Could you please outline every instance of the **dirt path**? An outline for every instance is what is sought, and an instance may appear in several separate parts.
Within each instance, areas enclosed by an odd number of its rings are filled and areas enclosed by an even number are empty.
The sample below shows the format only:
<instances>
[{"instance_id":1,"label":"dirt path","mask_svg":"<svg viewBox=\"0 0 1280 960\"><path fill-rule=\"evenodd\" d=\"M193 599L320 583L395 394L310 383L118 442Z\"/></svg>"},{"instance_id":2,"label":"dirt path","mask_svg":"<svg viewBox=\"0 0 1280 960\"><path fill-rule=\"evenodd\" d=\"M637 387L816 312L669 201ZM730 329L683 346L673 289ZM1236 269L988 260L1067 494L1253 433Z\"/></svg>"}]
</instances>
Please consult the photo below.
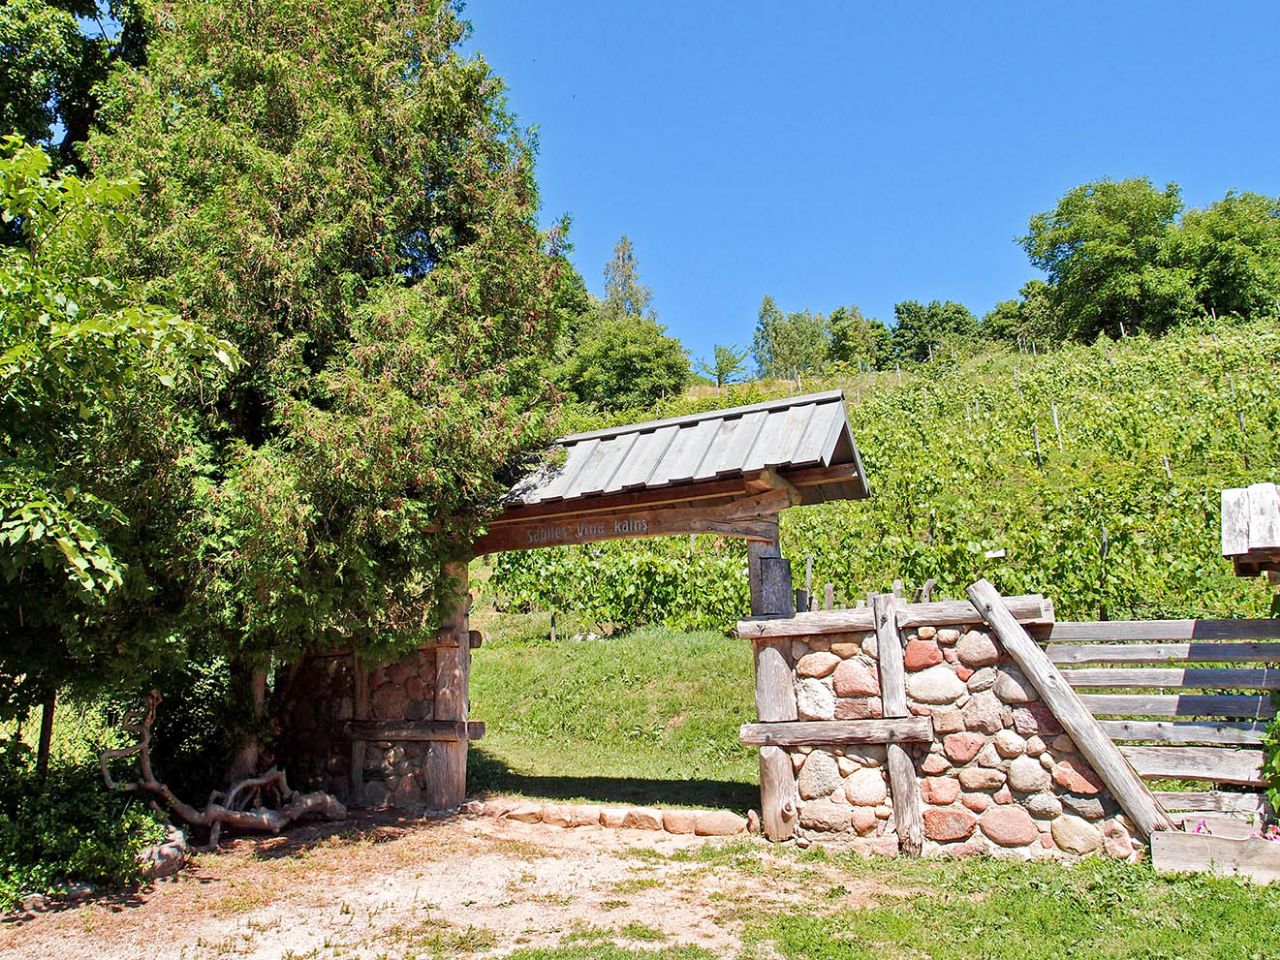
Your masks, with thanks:
<instances>
[{"instance_id":1,"label":"dirt path","mask_svg":"<svg viewBox=\"0 0 1280 960\"><path fill-rule=\"evenodd\" d=\"M568 829L483 818L442 821L397 821L383 818L346 824L341 830L310 826L281 839L241 840L217 855L203 855L179 877L134 895L101 900L0 927L0 960L43 958L75 960L199 960L230 957L332 960L500 955L519 948L609 941L632 946L698 945L719 956L738 953L743 903L761 907L763 897L796 902L817 869L774 858L760 839L737 839L750 869L700 860L696 849L723 841L594 827Z\"/></svg>"}]
</instances>

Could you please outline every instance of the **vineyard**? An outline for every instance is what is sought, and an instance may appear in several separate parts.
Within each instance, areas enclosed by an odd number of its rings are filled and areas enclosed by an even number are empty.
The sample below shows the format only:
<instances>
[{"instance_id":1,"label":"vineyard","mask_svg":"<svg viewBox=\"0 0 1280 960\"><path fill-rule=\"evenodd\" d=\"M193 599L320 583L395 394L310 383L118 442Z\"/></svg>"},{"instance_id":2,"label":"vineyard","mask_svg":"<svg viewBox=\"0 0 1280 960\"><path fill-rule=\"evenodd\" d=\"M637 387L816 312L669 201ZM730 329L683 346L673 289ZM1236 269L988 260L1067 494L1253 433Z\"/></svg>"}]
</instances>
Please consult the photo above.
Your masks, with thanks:
<instances>
[{"instance_id":1,"label":"vineyard","mask_svg":"<svg viewBox=\"0 0 1280 960\"><path fill-rule=\"evenodd\" d=\"M930 363L804 382L804 391L842 387L873 492L869 500L792 509L782 516L782 549L800 571L811 556L815 583L834 583L837 603L847 605L900 577L911 590L933 578L937 595L958 596L965 584L984 576L1008 594L1040 592L1053 597L1060 617L1076 619L1267 615L1270 594L1264 581L1238 579L1218 554L1221 488L1280 478L1280 392L1275 385L1280 353L1280 326L1271 322L1184 329L1160 339L1134 338L1027 353L1001 348L941 350ZM493 572L496 603L507 609L571 611L603 626L624 627L659 623L682 629L726 627L747 609L744 545L714 537L680 537L498 555ZM786 391L752 383L717 396L684 397L627 417L633 421L758 400Z\"/></svg>"}]
</instances>

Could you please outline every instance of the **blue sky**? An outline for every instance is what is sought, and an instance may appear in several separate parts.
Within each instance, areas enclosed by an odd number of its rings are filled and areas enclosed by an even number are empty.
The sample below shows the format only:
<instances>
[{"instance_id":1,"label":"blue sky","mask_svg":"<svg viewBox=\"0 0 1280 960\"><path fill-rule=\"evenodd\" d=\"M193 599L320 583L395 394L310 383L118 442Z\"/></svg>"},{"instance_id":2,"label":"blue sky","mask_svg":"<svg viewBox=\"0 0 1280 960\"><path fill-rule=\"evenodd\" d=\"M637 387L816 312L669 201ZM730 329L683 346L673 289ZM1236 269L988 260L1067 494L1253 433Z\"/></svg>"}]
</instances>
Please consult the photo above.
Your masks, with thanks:
<instances>
[{"instance_id":1,"label":"blue sky","mask_svg":"<svg viewBox=\"0 0 1280 960\"><path fill-rule=\"evenodd\" d=\"M1148 176L1158 184L1176 181L1189 205L1209 203L1231 188L1280 195L1280 4L1255 2L900 3L619 0L469 0L464 12L475 28L469 48L482 52L509 85L511 108L537 132L544 221L571 214L576 265L593 291L600 292L602 267L620 233L630 234L661 320L700 357L716 342L749 343L761 296L771 293L783 308L826 310L846 302L888 321L900 299L956 299L980 315L1034 274L1016 240L1030 218L1075 185L1100 177Z\"/></svg>"}]
</instances>

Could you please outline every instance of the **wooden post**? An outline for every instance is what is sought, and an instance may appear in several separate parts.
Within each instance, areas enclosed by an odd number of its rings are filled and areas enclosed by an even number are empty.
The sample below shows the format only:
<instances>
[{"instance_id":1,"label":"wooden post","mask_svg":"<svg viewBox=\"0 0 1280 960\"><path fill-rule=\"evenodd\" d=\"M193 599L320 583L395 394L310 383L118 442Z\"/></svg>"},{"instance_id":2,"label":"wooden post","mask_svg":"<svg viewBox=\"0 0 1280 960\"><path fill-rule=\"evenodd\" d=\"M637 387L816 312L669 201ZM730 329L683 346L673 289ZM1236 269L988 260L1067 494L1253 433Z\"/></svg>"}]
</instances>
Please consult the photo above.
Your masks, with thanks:
<instances>
[{"instance_id":1,"label":"wooden post","mask_svg":"<svg viewBox=\"0 0 1280 960\"><path fill-rule=\"evenodd\" d=\"M51 747L56 706L56 693L50 693L41 705L41 720L38 739L36 766L37 780L43 784L47 776L51 754Z\"/></svg>"},{"instance_id":2,"label":"wooden post","mask_svg":"<svg viewBox=\"0 0 1280 960\"><path fill-rule=\"evenodd\" d=\"M756 617L767 615L763 585L763 577L761 560L768 557L781 557L776 539L771 541L751 540L747 541L749 582L751 603L751 616Z\"/></svg>"},{"instance_id":3,"label":"wooden post","mask_svg":"<svg viewBox=\"0 0 1280 960\"><path fill-rule=\"evenodd\" d=\"M824 585L824 594L823 609L829 611L834 609L834 585L829 582Z\"/></svg>"},{"instance_id":4,"label":"wooden post","mask_svg":"<svg viewBox=\"0 0 1280 960\"><path fill-rule=\"evenodd\" d=\"M353 719L357 721L369 720L369 676L357 653L353 649L352 656L353 684ZM364 769L367 751L367 741L358 738L352 740L350 778L352 799L357 803L361 802L364 784Z\"/></svg>"},{"instance_id":5,"label":"wooden post","mask_svg":"<svg viewBox=\"0 0 1280 960\"><path fill-rule=\"evenodd\" d=\"M910 716L907 704L903 647L896 620L897 597L878 593L872 597L872 609L876 632L883 712L886 718L903 718ZM914 857L921 853L924 836L920 794L913 763L907 750L901 743L890 743L887 748L889 777L892 796L892 803L901 853Z\"/></svg>"},{"instance_id":6,"label":"wooden post","mask_svg":"<svg viewBox=\"0 0 1280 960\"><path fill-rule=\"evenodd\" d=\"M441 632L443 639L452 642L442 643L436 648L436 684L434 704L434 719L438 721L468 721L470 646L468 619L469 596L467 590L467 567L465 561L446 565L444 572L458 582L454 605ZM450 810L458 808L465 798L468 740L461 739L454 741L433 741L428 744L426 762L425 802L429 810Z\"/></svg>"},{"instance_id":7,"label":"wooden post","mask_svg":"<svg viewBox=\"0 0 1280 960\"><path fill-rule=\"evenodd\" d=\"M763 832L772 841L788 840L794 833L798 809L798 795L794 770L790 757L783 748L775 746L760 747L761 816ZM755 644L756 704L758 721L795 721L798 715L793 677L785 650L790 644L789 640L764 640Z\"/></svg>"},{"instance_id":8,"label":"wooden post","mask_svg":"<svg viewBox=\"0 0 1280 960\"><path fill-rule=\"evenodd\" d=\"M1157 831L1174 829L1174 825L1150 791L1041 647L1030 637L1007 608L997 590L987 580L980 580L966 589L967 595L992 628L1006 651L1031 682L1041 697L1144 838Z\"/></svg>"}]
</instances>

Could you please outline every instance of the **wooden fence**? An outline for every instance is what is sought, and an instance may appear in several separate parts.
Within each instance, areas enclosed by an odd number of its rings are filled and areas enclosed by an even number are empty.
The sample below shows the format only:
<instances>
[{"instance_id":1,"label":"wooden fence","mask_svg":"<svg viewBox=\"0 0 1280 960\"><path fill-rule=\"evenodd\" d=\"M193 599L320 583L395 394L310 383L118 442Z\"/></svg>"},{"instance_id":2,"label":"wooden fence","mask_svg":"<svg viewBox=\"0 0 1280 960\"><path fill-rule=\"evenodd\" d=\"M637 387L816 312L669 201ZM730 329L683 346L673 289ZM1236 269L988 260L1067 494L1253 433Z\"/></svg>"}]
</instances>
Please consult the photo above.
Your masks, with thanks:
<instances>
[{"instance_id":1,"label":"wooden fence","mask_svg":"<svg viewBox=\"0 0 1280 960\"><path fill-rule=\"evenodd\" d=\"M1267 724L1275 713L1271 692L1280 689L1280 642L1280 620L1170 620L1150 621L1060 622L1033 631L1056 665L1141 777L1147 780L1178 780L1212 784L1211 790L1157 791L1157 798L1173 818L1191 827L1204 818L1216 834L1245 836L1258 826L1265 810L1262 742Z\"/></svg>"}]
</instances>

